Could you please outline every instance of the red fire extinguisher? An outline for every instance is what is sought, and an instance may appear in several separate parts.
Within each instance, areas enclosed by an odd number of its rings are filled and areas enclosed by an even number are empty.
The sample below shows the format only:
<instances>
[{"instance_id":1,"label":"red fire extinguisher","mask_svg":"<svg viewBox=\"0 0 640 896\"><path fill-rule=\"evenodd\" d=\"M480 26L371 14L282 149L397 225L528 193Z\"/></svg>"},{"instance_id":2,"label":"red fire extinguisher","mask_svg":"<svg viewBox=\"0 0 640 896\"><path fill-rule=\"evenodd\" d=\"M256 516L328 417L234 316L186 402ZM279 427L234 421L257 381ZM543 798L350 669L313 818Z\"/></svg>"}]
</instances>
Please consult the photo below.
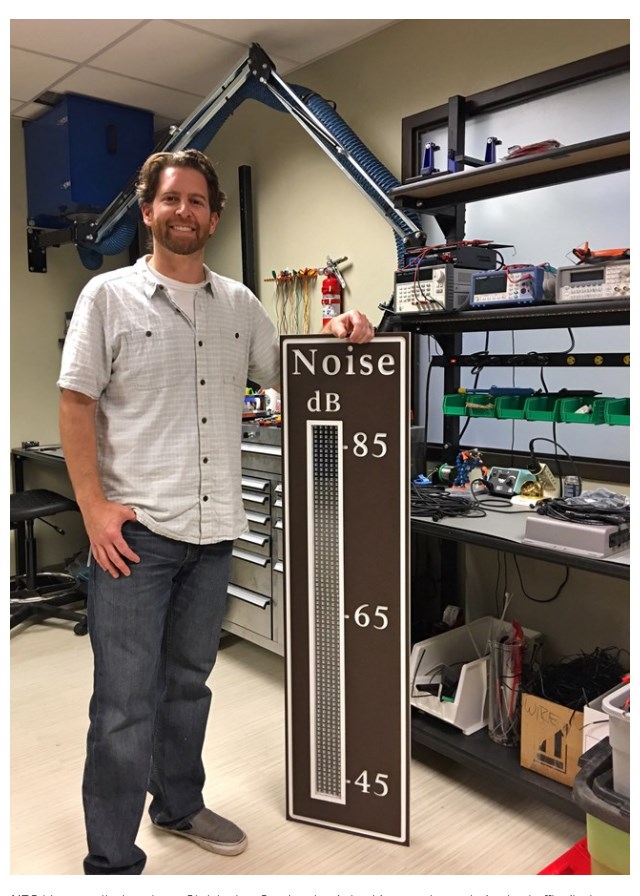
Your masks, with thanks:
<instances>
[{"instance_id":1,"label":"red fire extinguisher","mask_svg":"<svg viewBox=\"0 0 640 896\"><path fill-rule=\"evenodd\" d=\"M322 325L323 327L333 318L339 315L342 311L342 292L344 285L344 281L337 267L337 264L346 260L346 257L335 260L327 257L327 267L323 270L326 276L321 285L322 318Z\"/></svg>"}]
</instances>

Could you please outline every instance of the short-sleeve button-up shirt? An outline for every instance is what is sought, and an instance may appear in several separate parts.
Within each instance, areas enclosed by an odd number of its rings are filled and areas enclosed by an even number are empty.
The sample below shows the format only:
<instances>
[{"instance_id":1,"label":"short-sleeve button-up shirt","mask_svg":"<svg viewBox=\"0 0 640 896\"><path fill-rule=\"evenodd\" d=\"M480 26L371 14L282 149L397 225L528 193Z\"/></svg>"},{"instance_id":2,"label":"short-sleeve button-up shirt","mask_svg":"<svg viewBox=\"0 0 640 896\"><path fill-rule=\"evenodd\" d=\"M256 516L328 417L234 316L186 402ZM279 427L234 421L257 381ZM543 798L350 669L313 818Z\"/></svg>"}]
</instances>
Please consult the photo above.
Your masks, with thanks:
<instances>
[{"instance_id":1,"label":"short-sleeve button-up shirt","mask_svg":"<svg viewBox=\"0 0 640 896\"><path fill-rule=\"evenodd\" d=\"M173 302L142 257L135 265L94 277L80 294L66 338L58 387L83 393L97 401L96 428L101 481L106 498L133 507L139 521L155 532L187 543L202 544L237 538L247 527L241 496L241 421L247 378L268 388L279 384L279 341L274 327L258 299L244 285L205 269L206 283L196 292L193 323Z\"/></svg>"}]
</instances>

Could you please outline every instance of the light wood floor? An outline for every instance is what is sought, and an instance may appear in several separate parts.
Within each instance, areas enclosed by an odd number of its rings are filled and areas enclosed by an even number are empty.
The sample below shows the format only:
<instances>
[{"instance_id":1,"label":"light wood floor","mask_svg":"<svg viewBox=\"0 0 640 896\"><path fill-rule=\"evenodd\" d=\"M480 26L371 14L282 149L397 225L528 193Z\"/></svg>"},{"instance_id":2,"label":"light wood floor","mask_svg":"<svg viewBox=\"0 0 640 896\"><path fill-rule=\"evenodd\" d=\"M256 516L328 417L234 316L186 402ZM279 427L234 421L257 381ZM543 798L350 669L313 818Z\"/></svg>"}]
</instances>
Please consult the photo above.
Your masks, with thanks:
<instances>
[{"instance_id":1,"label":"light wood floor","mask_svg":"<svg viewBox=\"0 0 640 896\"><path fill-rule=\"evenodd\" d=\"M413 756L411 771L411 847L400 846L290 821L285 819L284 660L247 642L228 637L212 677L214 700L205 750L207 805L239 823L247 833L250 846L238 857L218 857L185 840L156 831L145 814L137 842L148 853L147 875L534 875L583 836L585 825L534 800L521 798L494 778L486 779L423 748ZM10 871L12 875L79 875L85 847L80 791L91 682L90 639L74 635L71 623L53 621L21 627L12 632L10 647L11 694Z\"/></svg>"}]
</instances>

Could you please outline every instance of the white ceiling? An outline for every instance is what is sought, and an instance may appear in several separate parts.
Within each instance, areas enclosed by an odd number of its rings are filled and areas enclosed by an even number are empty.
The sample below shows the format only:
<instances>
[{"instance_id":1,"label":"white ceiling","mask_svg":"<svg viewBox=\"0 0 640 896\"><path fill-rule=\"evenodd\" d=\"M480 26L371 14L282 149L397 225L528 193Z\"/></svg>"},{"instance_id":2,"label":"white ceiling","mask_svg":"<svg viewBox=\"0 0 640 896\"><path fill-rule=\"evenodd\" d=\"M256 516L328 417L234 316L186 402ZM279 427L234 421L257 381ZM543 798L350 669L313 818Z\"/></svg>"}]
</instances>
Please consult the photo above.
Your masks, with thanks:
<instances>
[{"instance_id":1,"label":"white ceiling","mask_svg":"<svg viewBox=\"0 0 640 896\"><path fill-rule=\"evenodd\" d=\"M36 99L47 92L58 94L70 92L153 111L158 128L184 120L208 94L218 87L244 58L251 43L258 43L275 64L276 70L282 77L311 62L328 55L392 24L399 20L285 20L221 20L51 19L12 19L10 25L11 59L10 92L11 116L23 119L35 118L48 108Z\"/></svg>"}]
</instances>

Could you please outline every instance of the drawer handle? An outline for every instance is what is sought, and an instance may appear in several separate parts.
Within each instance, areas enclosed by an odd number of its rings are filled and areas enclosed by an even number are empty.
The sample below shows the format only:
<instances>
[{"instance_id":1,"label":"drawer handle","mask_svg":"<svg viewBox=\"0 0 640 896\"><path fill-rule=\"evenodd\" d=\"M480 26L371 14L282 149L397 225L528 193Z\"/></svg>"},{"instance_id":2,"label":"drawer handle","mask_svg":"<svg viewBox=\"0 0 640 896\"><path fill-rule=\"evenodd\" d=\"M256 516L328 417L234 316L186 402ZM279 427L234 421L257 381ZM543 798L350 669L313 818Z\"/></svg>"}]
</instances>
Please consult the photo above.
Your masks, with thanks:
<instances>
[{"instance_id":1,"label":"drawer handle","mask_svg":"<svg viewBox=\"0 0 640 896\"><path fill-rule=\"evenodd\" d=\"M229 583L227 587L228 594L238 599L265 610L271 602L270 599Z\"/></svg>"},{"instance_id":2,"label":"drawer handle","mask_svg":"<svg viewBox=\"0 0 640 896\"><path fill-rule=\"evenodd\" d=\"M277 519L274 524L274 528L279 529L283 529L283 520L281 519Z\"/></svg>"},{"instance_id":3,"label":"drawer handle","mask_svg":"<svg viewBox=\"0 0 640 896\"><path fill-rule=\"evenodd\" d=\"M255 494L246 492L242 492L242 497L243 501L247 501L264 505L269 499L268 495L260 494Z\"/></svg>"},{"instance_id":4,"label":"drawer handle","mask_svg":"<svg viewBox=\"0 0 640 896\"><path fill-rule=\"evenodd\" d=\"M255 523L262 525L266 525L269 523L270 519L269 515L259 513L255 512L247 511L246 514L248 520Z\"/></svg>"},{"instance_id":5,"label":"drawer handle","mask_svg":"<svg viewBox=\"0 0 640 896\"><path fill-rule=\"evenodd\" d=\"M275 572L282 573L284 572L284 568L283 561L279 560L274 564L273 568Z\"/></svg>"},{"instance_id":6,"label":"drawer handle","mask_svg":"<svg viewBox=\"0 0 640 896\"><path fill-rule=\"evenodd\" d=\"M249 552L234 548L232 551L232 557L246 561L265 567L269 564L271 558L256 555Z\"/></svg>"},{"instance_id":7,"label":"drawer handle","mask_svg":"<svg viewBox=\"0 0 640 896\"><path fill-rule=\"evenodd\" d=\"M250 488L264 491L268 490L270 484L269 480L263 480L251 477L243 476L241 480L242 487Z\"/></svg>"},{"instance_id":8,"label":"drawer handle","mask_svg":"<svg viewBox=\"0 0 640 896\"><path fill-rule=\"evenodd\" d=\"M248 532L238 536L238 540L245 541L249 543L257 545L263 547L268 543L269 539L269 535L262 535L258 533Z\"/></svg>"},{"instance_id":9,"label":"drawer handle","mask_svg":"<svg viewBox=\"0 0 640 896\"><path fill-rule=\"evenodd\" d=\"M282 452L280 447L257 444L255 443L249 444L241 443L241 449L242 451L281 457Z\"/></svg>"}]
</instances>

